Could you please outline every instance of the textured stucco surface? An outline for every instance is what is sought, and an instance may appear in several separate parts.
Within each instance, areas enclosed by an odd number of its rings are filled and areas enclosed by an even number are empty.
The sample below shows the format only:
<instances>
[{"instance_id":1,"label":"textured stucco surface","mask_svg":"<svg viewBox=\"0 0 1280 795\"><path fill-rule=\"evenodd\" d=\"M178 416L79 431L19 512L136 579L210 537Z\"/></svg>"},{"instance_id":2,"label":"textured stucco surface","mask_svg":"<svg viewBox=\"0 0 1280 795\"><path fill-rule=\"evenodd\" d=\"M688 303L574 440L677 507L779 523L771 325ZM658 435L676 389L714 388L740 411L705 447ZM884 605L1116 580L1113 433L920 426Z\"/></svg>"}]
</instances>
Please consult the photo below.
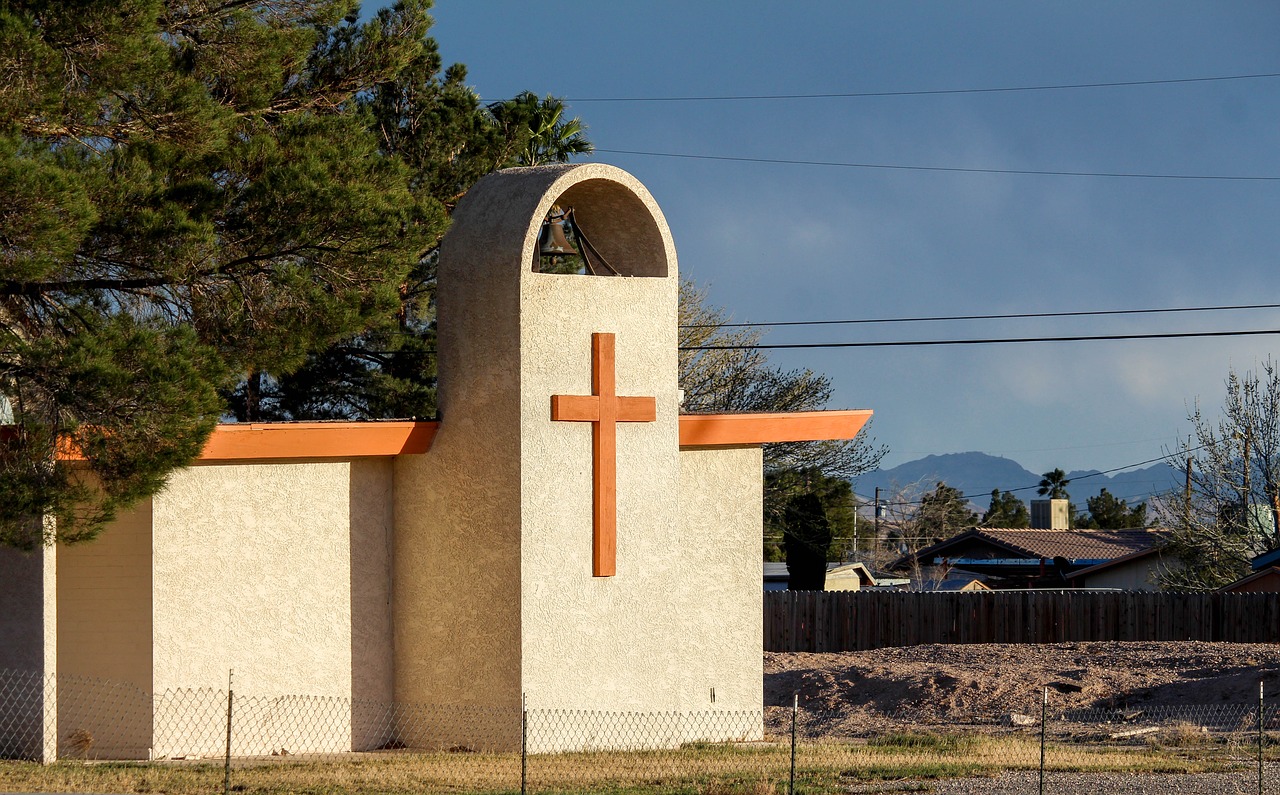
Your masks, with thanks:
<instances>
[{"instance_id":1,"label":"textured stucco surface","mask_svg":"<svg viewBox=\"0 0 1280 795\"><path fill-rule=\"evenodd\" d=\"M43 549L27 552L0 546L0 639L0 670L29 672L39 675L56 673L53 667L56 657L56 558L52 551Z\"/></svg>"},{"instance_id":2,"label":"textured stucco surface","mask_svg":"<svg viewBox=\"0 0 1280 795\"><path fill-rule=\"evenodd\" d=\"M680 451L681 544L686 566L683 597L686 612L685 653L688 700L681 706L686 709L761 710L763 703L763 594L761 588L763 567L760 543L762 536L762 451L758 446L745 448L684 450ZM715 689L715 702L710 703L710 688Z\"/></svg>"},{"instance_id":3,"label":"textured stucco surface","mask_svg":"<svg viewBox=\"0 0 1280 795\"><path fill-rule=\"evenodd\" d=\"M530 218L546 187L541 181L527 181L508 190L492 190L492 177L473 187L455 211L453 224L443 243L438 276L438 403L442 423L428 455L398 458L395 463L395 694L398 701L434 704L465 704L507 708L519 705L520 637L519 597L520 589L519 379L520 275Z\"/></svg>"},{"instance_id":4,"label":"textured stucco surface","mask_svg":"<svg viewBox=\"0 0 1280 795\"><path fill-rule=\"evenodd\" d=\"M390 702L394 696L392 603L393 599L392 566L394 531L393 466L391 459L359 459L351 462L349 476L349 533L350 575L349 586L351 683L353 747L360 749L377 747L388 738L382 735L384 715L378 705Z\"/></svg>"},{"instance_id":5,"label":"textured stucco surface","mask_svg":"<svg viewBox=\"0 0 1280 795\"><path fill-rule=\"evenodd\" d=\"M697 453L685 488L678 445L676 324L678 269L669 230L653 198L633 177L607 165L585 165L503 171L478 183L459 207L442 250L439 281L441 430L429 455L396 461L396 694L402 700L511 706L527 693L530 707L647 711L689 709L717 708L760 708L759 450ZM595 331L615 334L617 394L656 398L656 422L618 424L617 576L591 576L592 501L591 424L551 421L550 396L591 394L591 336ZM540 224L553 202L571 206L605 259L628 276L612 278L538 273L532 265ZM708 544L730 557L709 566ZM716 541L721 520L734 526Z\"/></svg>"},{"instance_id":6,"label":"textured stucco surface","mask_svg":"<svg viewBox=\"0 0 1280 795\"><path fill-rule=\"evenodd\" d=\"M389 694L389 639L390 462L380 460L197 466L175 473L165 491L154 499L154 685L157 690L179 687L226 687L228 669L235 670L235 690L247 693L384 697Z\"/></svg>"},{"instance_id":7,"label":"textured stucco surface","mask_svg":"<svg viewBox=\"0 0 1280 795\"><path fill-rule=\"evenodd\" d=\"M681 633L673 627L683 612L681 581L690 566L682 557L679 531L675 279L605 278L527 273L524 289L521 374L522 390L522 644L524 648L522 686L534 708L669 710L679 708L683 662ZM591 395L591 334L597 330L616 334L617 394L656 397L657 419L651 423L620 423L617 427L617 576L604 578L591 577L592 499L591 423L551 422L549 411L551 394Z\"/></svg>"}]
</instances>

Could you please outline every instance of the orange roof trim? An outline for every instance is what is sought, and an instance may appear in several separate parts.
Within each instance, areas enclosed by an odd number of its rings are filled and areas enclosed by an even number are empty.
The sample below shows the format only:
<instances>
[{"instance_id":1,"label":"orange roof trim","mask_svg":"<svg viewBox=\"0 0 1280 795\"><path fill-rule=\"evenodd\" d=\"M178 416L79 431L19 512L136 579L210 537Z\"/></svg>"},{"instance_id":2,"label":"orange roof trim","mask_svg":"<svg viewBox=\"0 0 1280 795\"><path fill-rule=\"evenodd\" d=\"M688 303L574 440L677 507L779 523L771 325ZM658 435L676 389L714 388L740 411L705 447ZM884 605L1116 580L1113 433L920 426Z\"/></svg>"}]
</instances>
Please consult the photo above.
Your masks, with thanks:
<instances>
[{"instance_id":1,"label":"orange roof trim","mask_svg":"<svg viewBox=\"0 0 1280 795\"><path fill-rule=\"evenodd\" d=\"M269 459L380 457L424 453L429 450L439 424L435 422L402 421L394 422L250 423L218 425L200 457L202 461Z\"/></svg>"},{"instance_id":2,"label":"orange roof trim","mask_svg":"<svg viewBox=\"0 0 1280 795\"><path fill-rule=\"evenodd\" d=\"M427 453L440 425L435 421L399 421L393 422L243 423L218 425L199 458L203 461L380 457ZM682 415L679 419L679 446L684 447L713 447L753 445L776 442L853 439L873 414L870 410L783 413L694 415Z\"/></svg>"},{"instance_id":3,"label":"orange roof trim","mask_svg":"<svg viewBox=\"0 0 1280 795\"><path fill-rule=\"evenodd\" d=\"M681 447L703 447L753 445L765 443L853 439L872 416L872 410L842 410L782 413L756 413L701 415L681 415L679 419L679 443Z\"/></svg>"}]
</instances>

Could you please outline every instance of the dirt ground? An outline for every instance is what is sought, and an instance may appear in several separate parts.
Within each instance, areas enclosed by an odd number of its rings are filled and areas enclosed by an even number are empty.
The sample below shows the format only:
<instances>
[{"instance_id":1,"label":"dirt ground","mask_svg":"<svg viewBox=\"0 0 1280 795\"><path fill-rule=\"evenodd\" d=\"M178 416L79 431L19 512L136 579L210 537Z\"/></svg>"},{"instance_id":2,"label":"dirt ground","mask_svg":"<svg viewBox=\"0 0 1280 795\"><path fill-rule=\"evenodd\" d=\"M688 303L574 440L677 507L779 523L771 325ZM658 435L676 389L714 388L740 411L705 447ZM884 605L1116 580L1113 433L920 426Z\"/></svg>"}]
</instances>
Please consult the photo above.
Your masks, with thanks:
<instances>
[{"instance_id":1,"label":"dirt ground","mask_svg":"<svg viewBox=\"0 0 1280 795\"><path fill-rule=\"evenodd\" d=\"M1038 710L1044 687L1048 687L1052 709L1119 708L1198 705L1257 704L1259 681L1264 683L1267 707L1280 705L1280 645L1191 642L1095 642L1042 645L983 644L979 645L933 645L828 654L765 653L765 705L790 708L794 694L799 694L801 708L812 712L839 712L846 718L870 724L903 713L943 721L976 715Z\"/></svg>"}]
</instances>

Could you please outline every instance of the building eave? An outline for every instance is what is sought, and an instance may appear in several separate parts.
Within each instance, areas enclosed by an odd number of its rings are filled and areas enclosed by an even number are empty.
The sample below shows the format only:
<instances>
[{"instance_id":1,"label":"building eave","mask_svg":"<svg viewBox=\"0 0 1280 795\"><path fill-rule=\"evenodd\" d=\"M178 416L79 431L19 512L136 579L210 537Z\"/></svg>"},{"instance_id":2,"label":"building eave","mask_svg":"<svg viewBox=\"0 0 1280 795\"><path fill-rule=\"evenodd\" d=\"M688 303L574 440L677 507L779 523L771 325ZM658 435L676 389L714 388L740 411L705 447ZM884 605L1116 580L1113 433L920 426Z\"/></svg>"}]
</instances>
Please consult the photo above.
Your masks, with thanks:
<instances>
[{"instance_id":1,"label":"building eave","mask_svg":"<svg viewBox=\"0 0 1280 795\"><path fill-rule=\"evenodd\" d=\"M216 426L199 458L201 462L343 458L362 457L388 457L427 453L440 427L440 421L408 421L239 423ZM854 439L872 415L871 410L844 410L783 413L694 414L679 416L679 447L688 449L751 446L771 443L847 439Z\"/></svg>"}]
</instances>

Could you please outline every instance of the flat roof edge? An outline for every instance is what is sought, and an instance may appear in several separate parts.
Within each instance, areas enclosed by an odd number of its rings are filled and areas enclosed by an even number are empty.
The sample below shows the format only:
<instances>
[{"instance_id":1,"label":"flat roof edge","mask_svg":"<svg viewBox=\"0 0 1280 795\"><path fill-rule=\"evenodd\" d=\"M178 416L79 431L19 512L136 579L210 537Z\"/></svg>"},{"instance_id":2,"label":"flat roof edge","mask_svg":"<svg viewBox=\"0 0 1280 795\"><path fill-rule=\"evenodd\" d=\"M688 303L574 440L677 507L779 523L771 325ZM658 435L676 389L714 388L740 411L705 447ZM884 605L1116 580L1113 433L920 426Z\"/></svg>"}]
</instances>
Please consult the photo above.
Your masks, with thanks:
<instances>
[{"instance_id":1,"label":"flat roof edge","mask_svg":"<svg viewBox=\"0 0 1280 795\"><path fill-rule=\"evenodd\" d=\"M245 423L220 425L216 427L199 458L201 462L241 460L376 457L388 457L406 454L420 454L428 451L439 427L437 421L398 421L388 422L370 421L365 422L265 423Z\"/></svg>"},{"instance_id":2,"label":"flat roof edge","mask_svg":"<svg viewBox=\"0 0 1280 795\"><path fill-rule=\"evenodd\" d=\"M702 414L686 414L679 417L679 447L724 447L771 443L853 439L872 416L872 410L834 410L822 411L776 413Z\"/></svg>"},{"instance_id":3,"label":"flat roof edge","mask_svg":"<svg viewBox=\"0 0 1280 795\"><path fill-rule=\"evenodd\" d=\"M198 460L204 462L247 460L370 457L387 457L428 452L440 425L439 421L369 421L359 422L240 423L217 425ZM783 413L689 414L679 416L679 447L684 448L708 448L746 446L769 443L853 439L872 416L871 410L842 410Z\"/></svg>"}]
</instances>

